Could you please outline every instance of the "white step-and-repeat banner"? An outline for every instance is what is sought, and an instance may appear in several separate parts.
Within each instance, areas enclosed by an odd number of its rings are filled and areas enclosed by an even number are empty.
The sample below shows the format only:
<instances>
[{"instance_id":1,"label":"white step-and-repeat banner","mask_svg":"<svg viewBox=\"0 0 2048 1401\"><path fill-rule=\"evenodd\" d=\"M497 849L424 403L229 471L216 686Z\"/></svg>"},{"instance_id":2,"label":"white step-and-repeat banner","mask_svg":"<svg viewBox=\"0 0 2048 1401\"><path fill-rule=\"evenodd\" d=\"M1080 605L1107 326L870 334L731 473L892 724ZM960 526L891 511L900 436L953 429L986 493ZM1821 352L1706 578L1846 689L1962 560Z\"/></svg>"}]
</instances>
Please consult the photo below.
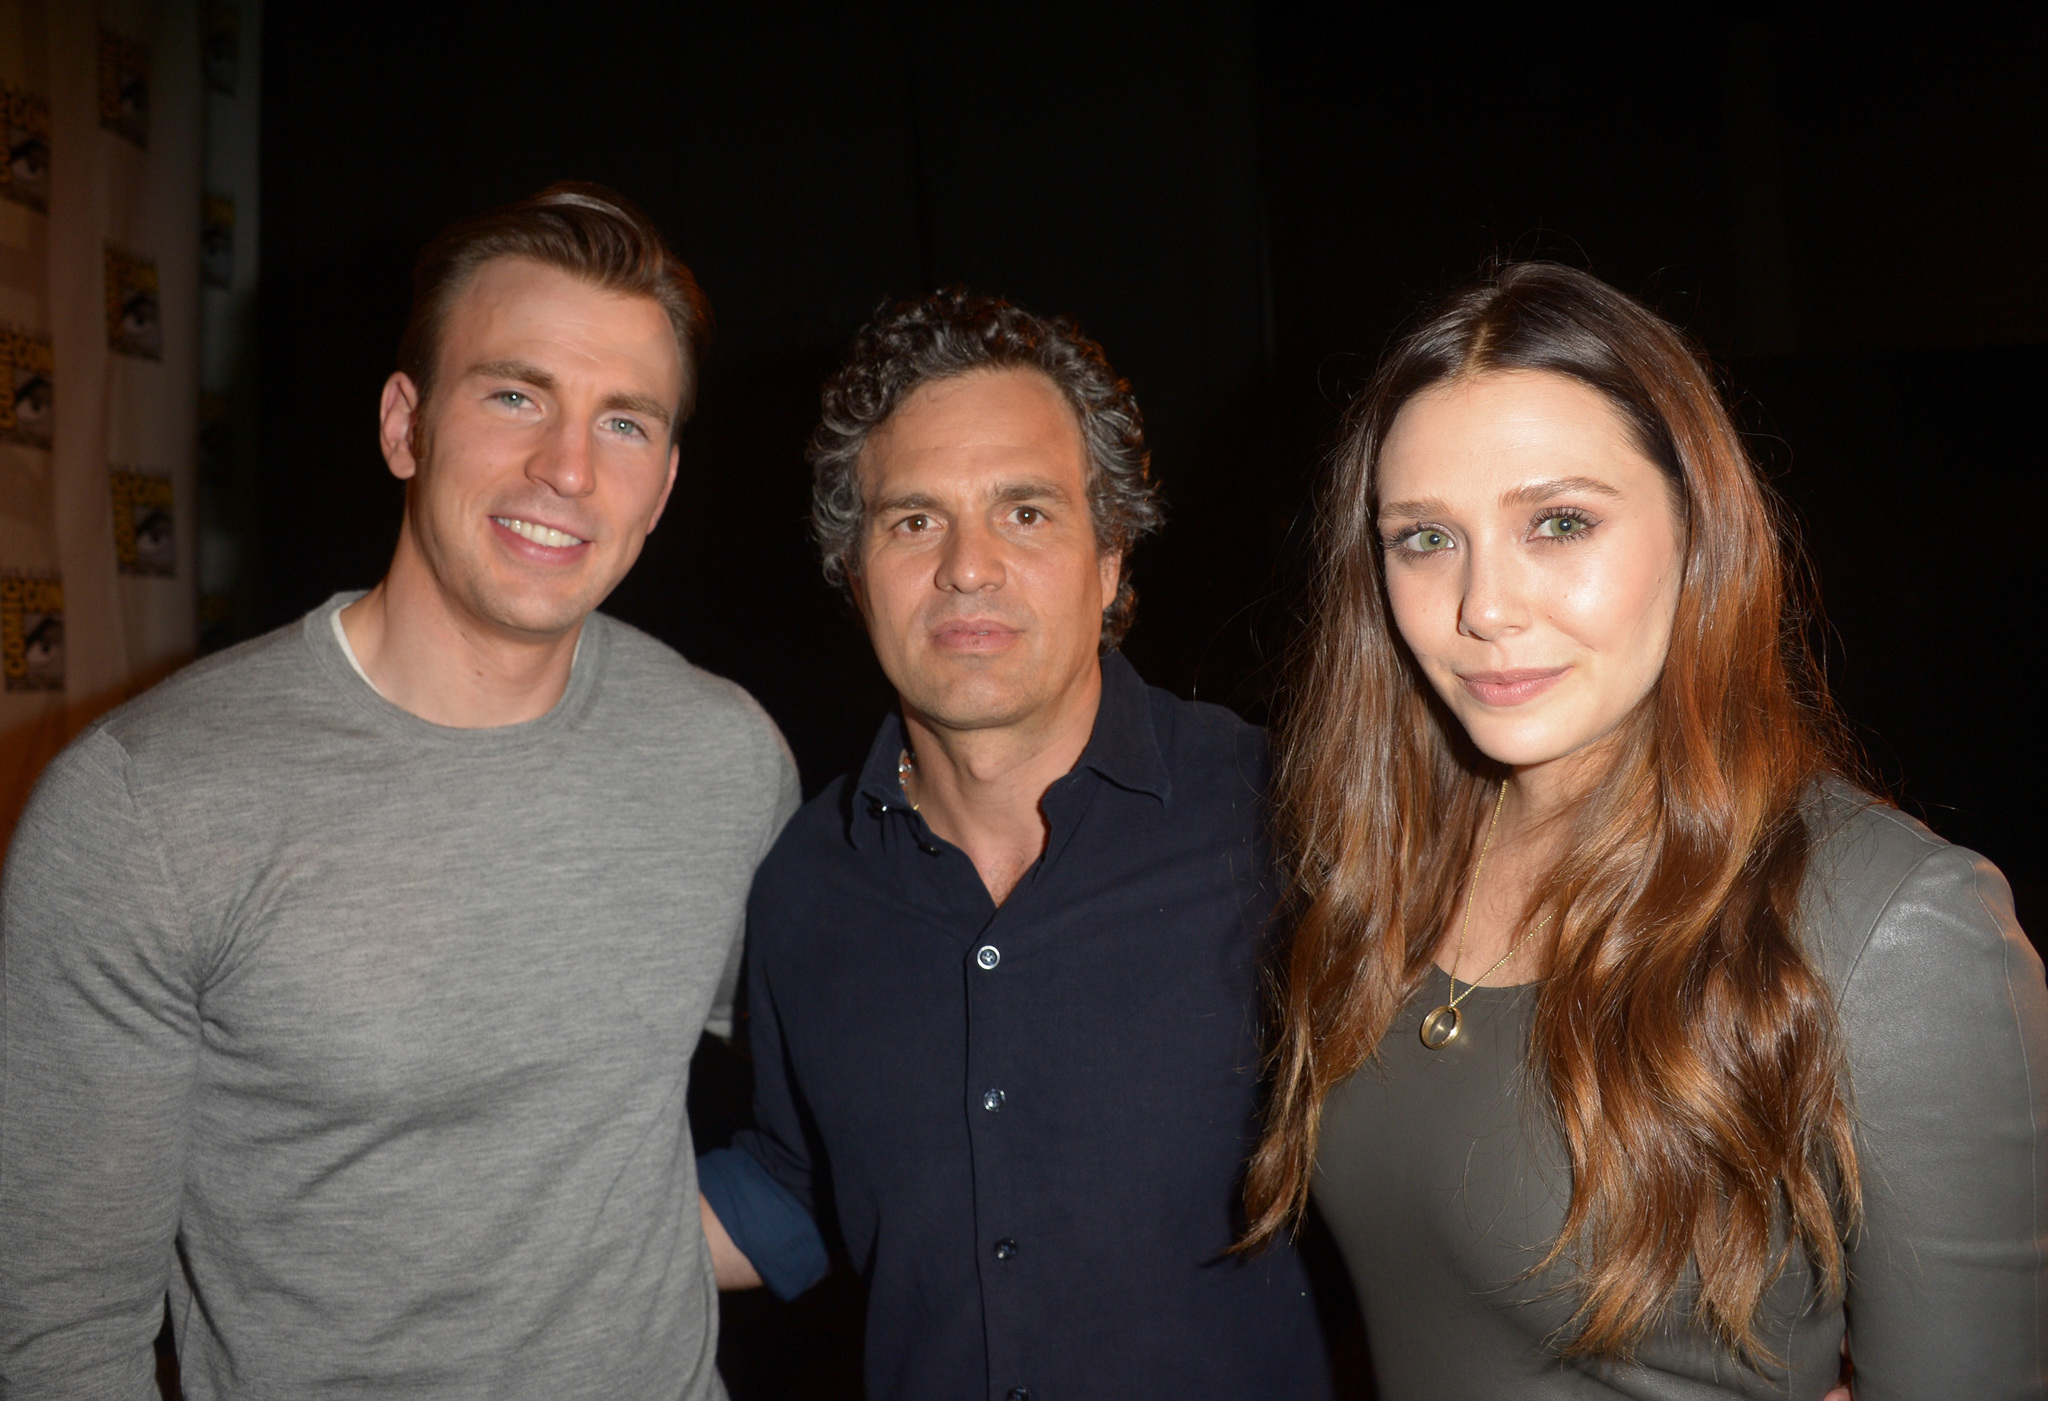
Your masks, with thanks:
<instances>
[{"instance_id":1,"label":"white step-and-repeat banner","mask_svg":"<svg viewBox=\"0 0 2048 1401\"><path fill-rule=\"evenodd\" d=\"M232 340L251 319L235 311L253 293L256 136L254 6L189 0L0 0L0 599L0 842L5 842L43 764L86 723L193 657L201 616L200 450L205 423L231 417L232 365L246 357Z\"/></svg>"}]
</instances>

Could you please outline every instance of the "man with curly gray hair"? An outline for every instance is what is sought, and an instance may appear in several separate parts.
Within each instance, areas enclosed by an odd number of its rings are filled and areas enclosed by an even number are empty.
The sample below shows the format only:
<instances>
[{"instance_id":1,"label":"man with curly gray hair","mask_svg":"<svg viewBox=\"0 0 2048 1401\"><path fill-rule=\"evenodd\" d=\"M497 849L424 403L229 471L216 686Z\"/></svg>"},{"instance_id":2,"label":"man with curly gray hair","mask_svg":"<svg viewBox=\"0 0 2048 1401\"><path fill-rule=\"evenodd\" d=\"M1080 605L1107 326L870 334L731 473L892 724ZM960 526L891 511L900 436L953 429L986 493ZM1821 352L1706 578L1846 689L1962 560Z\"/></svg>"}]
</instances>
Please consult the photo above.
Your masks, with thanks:
<instances>
[{"instance_id":1,"label":"man with curly gray hair","mask_svg":"<svg viewBox=\"0 0 2048 1401\"><path fill-rule=\"evenodd\" d=\"M758 873L747 915L756 1126L700 1163L707 1233L721 1285L798 1293L824 1272L826 1236L842 1245L870 1286L865 1359L870 1397L949 1401L957 1397L1324 1398L1330 1393L1325 1353L1299 1259L1286 1247L1255 1258L1232 1257L1238 1180L1256 1125L1255 997L1260 932L1272 900L1260 814L1264 736L1228 712L1147 687L1116 648L1132 618L1127 553L1160 519L1135 397L1076 326L955 289L887 308L857 335L848 362L827 384L813 445L815 526L828 578L848 590L898 698L859 774L842 777L795 816Z\"/></svg>"},{"instance_id":2,"label":"man with curly gray hair","mask_svg":"<svg viewBox=\"0 0 2048 1401\"><path fill-rule=\"evenodd\" d=\"M974 296L957 287L891 309L861 329L846 365L823 389L820 423L811 437L808 454L813 470L812 524L828 582L846 588L857 569L866 508L856 467L871 434L920 386L985 368L1035 369L1054 384L1077 419L1085 448L1088 512L1099 548L1126 560L1133 546L1160 527L1162 515L1157 486L1151 479L1141 413L1130 385L1112 370L1098 345L1080 335L1066 318L1040 318L999 299ZM1137 597L1125 569L1114 603L1103 613L1101 651L1115 649L1131 625Z\"/></svg>"}]
</instances>

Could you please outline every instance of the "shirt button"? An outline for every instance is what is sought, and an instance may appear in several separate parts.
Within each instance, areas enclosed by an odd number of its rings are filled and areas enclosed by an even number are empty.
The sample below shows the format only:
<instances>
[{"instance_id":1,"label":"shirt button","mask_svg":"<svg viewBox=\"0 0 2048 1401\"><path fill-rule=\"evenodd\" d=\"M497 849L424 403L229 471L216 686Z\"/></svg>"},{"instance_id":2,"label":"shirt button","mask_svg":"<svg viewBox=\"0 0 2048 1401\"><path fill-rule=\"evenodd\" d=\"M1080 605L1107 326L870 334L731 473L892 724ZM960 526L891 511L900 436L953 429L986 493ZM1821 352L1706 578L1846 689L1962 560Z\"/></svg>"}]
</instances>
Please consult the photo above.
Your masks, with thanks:
<instances>
[{"instance_id":1,"label":"shirt button","mask_svg":"<svg viewBox=\"0 0 2048 1401\"><path fill-rule=\"evenodd\" d=\"M1019 1386L1011 1388L1006 1394L1006 1401L1030 1401L1030 1394L1027 1388Z\"/></svg>"},{"instance_id":2,"label":"shirt button","mask_svg":"<svg viewBox=\"0 0 2048 1401\"><path fill-rule=\"evenodd\" d=\"M986 1112L998 1112L1003 1108L1006 1098L1005 1094L1001 1089L991 1088L985 1092L981 1103Z\"/></svg>"},{"instance_id":3,"label":"shirt button","mask_svg":"<svg viewBox=\"0 0 2048 1401\"><path fill-rule=\"evenodd\" d=\"M997 1259L1006 1261L1012 1259L1018 1252L1018 1243L1012 1238L1002 1238L995 1243L994 1252Z\"/></svg>"},{"instance_id":4,"label":"shirt button","mask_svg":"<svg viewBox=\"0 0 2048 1401\"><path fill-rule=\"evenodd\" d=\"M1001 958L1000 952L994 945L984 945L975 953L975 961L982 970L994 970L998 965Z\"/></svg>"}]
</instances>

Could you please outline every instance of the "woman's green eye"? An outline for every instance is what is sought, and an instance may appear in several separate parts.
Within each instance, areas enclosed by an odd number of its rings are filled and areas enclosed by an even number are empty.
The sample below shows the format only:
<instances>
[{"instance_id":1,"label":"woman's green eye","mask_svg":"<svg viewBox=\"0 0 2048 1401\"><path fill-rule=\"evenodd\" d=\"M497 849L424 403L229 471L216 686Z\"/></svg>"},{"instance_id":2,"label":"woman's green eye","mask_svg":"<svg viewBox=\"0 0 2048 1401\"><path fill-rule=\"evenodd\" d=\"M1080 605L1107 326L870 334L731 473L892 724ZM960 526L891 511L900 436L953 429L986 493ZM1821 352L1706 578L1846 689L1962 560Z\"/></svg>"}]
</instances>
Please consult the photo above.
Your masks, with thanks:
<instances>
[{"instance_id":1,"label":"woman's green eye","mask_svg":"<svg viewBox=\"0 0 2048 1401\"><path fill-rule=\"evenodd\" d=\"M1426 528L1417 531L1409 537L1410 548L1418 552L1436 552L1448 547L1452 543L1447 534L1438 529Z\"/></svg>"},{"instance_id":2,"label":"woman's green eye","mask_svg":"<svg viewBox=\"0 0 2048 1401\"><path fill-rule=\"evenodd\" d=\"M1553 538L1562 538L1584 533L1590 523L1580 518L1569 516L1554 516L1546 519L1538 524L1538 533Z\"/></svg>"}]
</instances>

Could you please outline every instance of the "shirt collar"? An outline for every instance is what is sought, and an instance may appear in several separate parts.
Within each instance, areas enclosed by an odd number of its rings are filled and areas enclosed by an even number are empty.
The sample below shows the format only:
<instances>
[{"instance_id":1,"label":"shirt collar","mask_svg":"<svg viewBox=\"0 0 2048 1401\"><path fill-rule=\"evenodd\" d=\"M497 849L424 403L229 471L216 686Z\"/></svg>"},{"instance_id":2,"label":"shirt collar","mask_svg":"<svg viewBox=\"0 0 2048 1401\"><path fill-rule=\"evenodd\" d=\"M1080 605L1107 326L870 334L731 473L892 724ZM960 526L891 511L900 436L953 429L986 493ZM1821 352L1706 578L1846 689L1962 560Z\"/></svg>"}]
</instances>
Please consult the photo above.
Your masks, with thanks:
<instances>
[{"instance_id":1,"label":"shirt collar","mask_svg":"<svg viewBox=\"0 0 2048 1401\"><path fill-rule=\"evenodd\" d=\"M1150 689L1119 650L1102 658L1102 691L1092 737L1075 767L1089 768L1111 782L1131 791L1148 793L1166 804L1171 799L1171 784L1153 722Z\"/></svg>"},{"instance_id":2,"label":"shirt collar","mask_svg":"<svg viewBox=\"0 0 2048 1401\"><path fill-rule=\"evenodd\" d=\"M1166 805L1171 800L1171 782L1154 727L1148 687L1120 652L1111 652L1101 660L1101 692L1092 735L1075 768L1086 769L1125 789L1150 794ZM884 717L859 776L852 812L851 838L857 847L862 844L871 819L893 809L910 810L902 791L897 765L906 743L901 715L893 710Z\"/></svg>"}]
</instances>

